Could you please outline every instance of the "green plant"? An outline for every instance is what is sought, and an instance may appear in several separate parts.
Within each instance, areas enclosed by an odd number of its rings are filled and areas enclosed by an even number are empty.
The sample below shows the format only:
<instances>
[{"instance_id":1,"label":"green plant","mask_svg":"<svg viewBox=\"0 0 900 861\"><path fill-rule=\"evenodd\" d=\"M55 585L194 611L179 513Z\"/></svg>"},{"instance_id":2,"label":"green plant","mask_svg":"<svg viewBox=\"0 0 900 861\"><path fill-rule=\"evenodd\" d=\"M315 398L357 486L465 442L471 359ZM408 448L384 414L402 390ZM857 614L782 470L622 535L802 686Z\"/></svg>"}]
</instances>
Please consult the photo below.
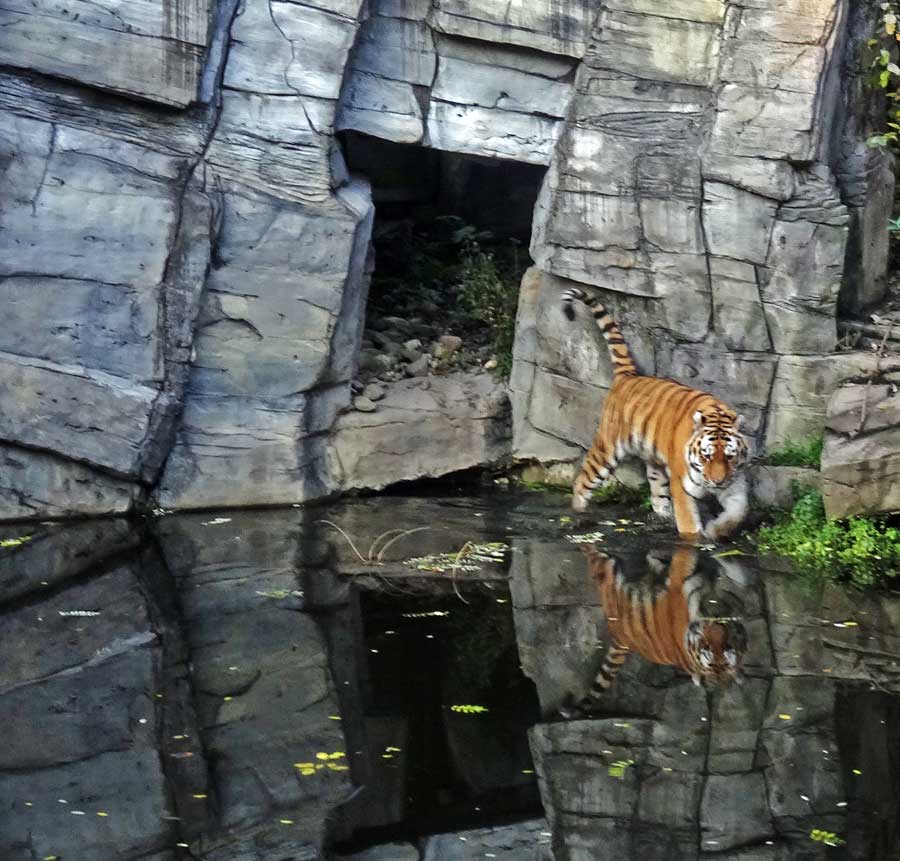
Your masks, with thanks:
<instances>
[{"instance_id":1,"label":"green plant","mask_svg":"<svg viewBox=\"0 0 900 861\"><path fill-rule=\"evenodd\" d=\"M875 585L895 577L900 573L900 530L871 518L855 516L843 521L826 519L821 493L807 489L797 501L790 513L782 516L774 525L761 528L758 533L758 547L761 552L777 554L789 558L802 573L826 579L848 579L856 586L863 587Z\"/></svg>"},{"instance_id":2,"label":"green plant","mask_svg":"<svg viewBox=\"0 0 900 861\"><path fill-rule=\"evenodd\" d=\"M617 504L629 506L638 506L646 509L651 507L650 500L649 486L646 482L636 489L614 481L608 484L603 485L593 491L592 496L593 501L599 504Z\"/></svg>"},{"instance_id":3,"label":"green plant","mask_svg":"<svg viewBox=\"0 0 900 861\"><path fill-rule=\"evenodd\" d=\"M880 11L876 34L867 43L871 55L868 63L871 87L884 91L888 104L886 121L887 131L871 136L867 141L868 146L875 148L890 148L896 150L900 149L900 66L897 62L897 43L900 39L897 29L900 0L884 0L878 4Z\"/></svg>"},{"instance_id":4,"label":"green plant","mask_svg":"<svg viewBox=\"0 0 900 861\"><path fill-rule=\"evenodd\" d=\"M769 452L766 458L766 462L771 465L782 466L789 466L812 467L819 470L824 442L823 434L803 440L787 440L779 446Z\"/></svg>"},{"instance_id":5,"label":"green plant","mask_svg":"<svg viewBox=\"0 0 900 861\"><path fill-rule=\"evenodd\" d=\"M520 276L517 253L514 246L511 265L504 265L496 259L494 254L485 250L472 238L464 243L461 259L462 263L459 290L462 303L470 315L490 327L492 334L492 347L495 353L498 375L508 378L512 369L512 355Z\"/></svg>"}]
</instances>

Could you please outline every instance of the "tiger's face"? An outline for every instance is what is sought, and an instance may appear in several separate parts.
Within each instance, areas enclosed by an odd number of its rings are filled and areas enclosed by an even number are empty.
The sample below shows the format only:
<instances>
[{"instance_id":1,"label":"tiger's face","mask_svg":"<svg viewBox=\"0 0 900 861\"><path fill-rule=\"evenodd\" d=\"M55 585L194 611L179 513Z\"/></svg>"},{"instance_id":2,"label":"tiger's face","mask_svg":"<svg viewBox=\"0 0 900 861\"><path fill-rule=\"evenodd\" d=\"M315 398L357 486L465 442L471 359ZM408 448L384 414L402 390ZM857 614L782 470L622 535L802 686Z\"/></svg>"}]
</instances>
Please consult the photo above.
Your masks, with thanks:
<instances>
[{"instance_id":1,"label":"tiger's face","mask_svg":"<svg viewBox=\"0 0 900 861\"><path fill-rule=\"evenodd\" d=\"M705 415L699 411L694 414L694 431L687 447L687 456L693 477L701 484L713 488L722 488L728 485L747 460L749 453L749 448L746 438L739 432L744 417L721 411L711 415Z\"/></svg>"},{"instance_id":2,"label":"tiger's face","mask_svg":"<svg viewBox=\"0 0 900 861\"><path fill-rule=\"evenodd\" d=\"M704 682L710 686L726 686L734 682L742 684L741 668L748 641L746 629L740 620L713 620L703 619L691 622L685 632L685 645L692 660L692 678L695 684L699 685Z\"/></svg>"}]
</instances>

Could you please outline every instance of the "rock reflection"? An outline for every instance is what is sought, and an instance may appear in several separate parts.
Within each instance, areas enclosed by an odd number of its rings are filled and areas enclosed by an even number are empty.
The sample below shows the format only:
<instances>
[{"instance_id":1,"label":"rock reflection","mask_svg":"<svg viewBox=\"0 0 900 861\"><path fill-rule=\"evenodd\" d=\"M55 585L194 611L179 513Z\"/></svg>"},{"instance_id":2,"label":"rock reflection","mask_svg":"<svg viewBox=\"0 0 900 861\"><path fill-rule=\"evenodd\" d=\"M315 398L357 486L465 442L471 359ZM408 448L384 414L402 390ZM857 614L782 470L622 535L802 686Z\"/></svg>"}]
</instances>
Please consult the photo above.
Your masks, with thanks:
<instances>
[{"instance_id":1,"label":"rock reflection","mask_svg":"<svg viewBox=\"0 0 900 861\"><path fill-rule=\"evenodd\" d=\"M530 734L545 809L554 837L555 859L695 859L706 856L732 859L897 858L900 727L888 720L897 710L896 665L899 603L894 596L850 594L835 586L813 589L784 574L759 570L756 558L675 547L674 552L627 547L610 552L591 547L590 576L585 578L583 556L574 549L561 557L557 543L539 540L523 542L513 570L513 593L523 666L536 683L545 719ZM698 598L701 620L727 618L744 684L695 687L687 676L697 674L681 652L675 633L691 629L691 598ZM557 713L569 690L584 691L607 644L637 652L615 673L601 671L598 695L589 698L590 716L560 722ZM670 639L643 637L648 618L665 608Z\"/></svg>"},{"instance_id":2,"label":"rock reflection","mask_svg":"<svg viewBox=\"0 0 900 861\"><path fill-rule=\"evenodd\" d=\"M586 561L554 499L510 497L358 500L317 509L171 516L143 528L121 521L34 528L30 540L0 554L0 715L6 743L0 750L0 859L273 861L348 856L382 845L363 858L545 858L550 840L555 859L814 859L894 859L900 842L900 600L893 594L864 594L804 584L789 574L761 570L756 557L678 545L623 518ZM583 718L558 719L567 694L585 692L611 644L628 657ZM360 559L339 532L316 525L324 516L340 525L363 551L384 531L429 526L396 542L382 560ZM478 566L411 564L422 557L455 560L463 546L495 547L511 547Z\"/></svg>"}]
</instances>

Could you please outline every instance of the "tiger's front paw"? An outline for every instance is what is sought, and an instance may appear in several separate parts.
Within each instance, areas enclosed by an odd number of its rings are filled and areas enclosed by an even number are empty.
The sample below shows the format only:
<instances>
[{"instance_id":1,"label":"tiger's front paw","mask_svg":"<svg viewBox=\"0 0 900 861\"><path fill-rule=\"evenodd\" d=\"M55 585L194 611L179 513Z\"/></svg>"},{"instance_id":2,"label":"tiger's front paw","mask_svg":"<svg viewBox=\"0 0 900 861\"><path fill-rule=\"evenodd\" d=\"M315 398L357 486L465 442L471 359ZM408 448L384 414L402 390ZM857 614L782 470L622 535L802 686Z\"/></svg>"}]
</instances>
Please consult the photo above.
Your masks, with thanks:
<instances>
[{"instance_id":1,"label":"tiger's front paw","mask_svg":"<svg viewBox=\"0 0 900 861\"><path fill-rule=\"evenodd\" d=\"M587 509L588 503L588 498L584 497L577 493L575 493L572 498L572 502L571 506L573 511L580 513L582 513Z\"/></svg>"},{"instance_id":2,"label":"tiger's front paw","mask_svg":"<svg viewBox=\"0 0 900 861\"><path fill-rule=\"evenodd\" d=\"M671 520L674 516L674 510L670 499L666 498L662 499L655 499L651 500L652 509L655 515L664 520Z\"/></svg>"}]
</instances>

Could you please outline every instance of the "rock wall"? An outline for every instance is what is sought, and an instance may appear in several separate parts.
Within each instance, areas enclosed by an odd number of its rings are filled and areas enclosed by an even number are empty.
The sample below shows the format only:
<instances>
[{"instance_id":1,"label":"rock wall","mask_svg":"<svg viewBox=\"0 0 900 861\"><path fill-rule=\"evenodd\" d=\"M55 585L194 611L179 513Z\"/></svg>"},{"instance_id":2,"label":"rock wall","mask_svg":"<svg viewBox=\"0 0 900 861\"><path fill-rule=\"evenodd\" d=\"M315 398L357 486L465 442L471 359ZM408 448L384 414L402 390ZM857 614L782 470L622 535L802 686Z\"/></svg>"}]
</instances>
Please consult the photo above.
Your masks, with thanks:
<instances>
[{"instance_id":1,"label":"rock wall","mask_svg":"<svg viewBox=\"0 0 900 861\"><path fill-rule=\"evenodd\" d=\"M643 370L714 391L744 413L750 430L764 446L821 432L829 396L841 378L837 369L867 361L862 355L835 354L837 304L856 309L879 300L885 291L884 228L893 181L885 159L864 147L865 108L854 44L867 27L861 5L821 0L785 3L690 0L662 9L642 0L605 3L595 23L594 38L578 69L573 94L535 213L532 255L539 269L523 285L512 392L515 421L514 454L523 459L570 460L590 439L597 407L611 381L606 353L586 320L573 327L561 320L556 299L569 280L594 286L619 319Z\"/></svg>"},{"instance_id":2,"label":"rock wall","mask_svg":"<svg viewBox=\"0 0 900 861\"><path fill-rule=\"evenodd\" d=\"M606 372L590 333L567 331L553 356L550 318L560 278L598 286L620 315L645 369L708 385L740 405L759 435L770 441L822 424L839 294L849 307L878 299L885 251L873 238L889 204L883 163L860 143L865 119L847 101L859 90L854 47L866 28L863 10L840 0L754 1L739 6L717 0L681 0L662 13L646 0L522 0L502 7L478 0L328 0L305 5L279 0L211 0L52 4L7 3L0 49L0 291L7 317L0 341L0 519L123 512L146 500L167 508L289 503L399 478L391 464L372 483L349 470L378 446L357 421L346 421L334 446L331 431L348 402L366 301L373 206L367 181L347 172L335 134L343 130L480 157L550 166L535 214L532 253L538 267L524 286L512 389L515 456L548 460L573 459L572 416L596 412ZM452 430L460 399L453 395L433 417L456 450L445 469L473 466L511 451L491 433ZM463 424L484 420L476 391L463 393ZM395 426L401 438L422 419L416 407Z\"/></svg>"}]
</instances>

